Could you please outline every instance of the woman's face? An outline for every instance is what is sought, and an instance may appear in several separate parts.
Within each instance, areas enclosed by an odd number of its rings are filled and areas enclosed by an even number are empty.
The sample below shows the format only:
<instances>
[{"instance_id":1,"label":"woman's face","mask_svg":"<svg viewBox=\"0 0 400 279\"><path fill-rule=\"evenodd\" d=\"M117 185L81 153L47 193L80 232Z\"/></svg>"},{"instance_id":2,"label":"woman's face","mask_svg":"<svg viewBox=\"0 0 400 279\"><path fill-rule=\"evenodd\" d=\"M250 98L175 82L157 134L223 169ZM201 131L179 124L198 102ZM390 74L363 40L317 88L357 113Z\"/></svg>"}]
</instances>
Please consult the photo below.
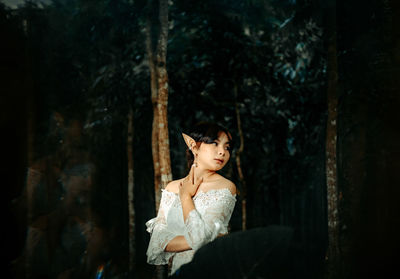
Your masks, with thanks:
<instances>
[{"instance_id":1,"label":"woman's face","mask_svg":"<svg viewBox=\"0 0 400 279\"><path fill-rule=\"evenodd\" d=\"M230 147L229 138L225 132L221 132L218 134L218 138L211 143L204 143L203 141L198 149L196 161L199 166L206 169L217 171L221 169L225 166L228 161L230 157L230 153L229 151Z\"/></svg>"}]
</instances>

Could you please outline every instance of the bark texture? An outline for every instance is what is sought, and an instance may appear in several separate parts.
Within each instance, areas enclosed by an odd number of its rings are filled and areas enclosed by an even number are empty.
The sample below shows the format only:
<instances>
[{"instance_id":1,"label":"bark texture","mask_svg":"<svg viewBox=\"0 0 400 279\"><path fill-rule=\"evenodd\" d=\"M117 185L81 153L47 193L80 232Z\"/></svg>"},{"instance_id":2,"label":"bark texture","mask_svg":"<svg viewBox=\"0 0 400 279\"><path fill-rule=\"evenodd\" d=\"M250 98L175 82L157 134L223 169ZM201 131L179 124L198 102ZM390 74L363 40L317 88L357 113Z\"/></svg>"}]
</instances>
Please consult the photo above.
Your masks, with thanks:
<instances>
[{"instance_id":1,"label":"bark texture","mask_svg":"<svg viewBox=\"0 0 400 279\"><path fill-rule=\"evenodd\" d=\"M234 86L234 93L236 102L235 103L235 107L237 123L238 131L240 139L240 145L238 150L236 154L236 162L238 173L242 188L241 195L242 197L241 201L242 215L242 229L244 232L247 228L247 220L246 201L247 187L245 179L243 173L241 163L241 156L243 152L244 148L244 139L242 125L241 121L239 105L237 101L238 89L236 83Z\"/></svg>"},{"instance_id":2,"label":"bark texture","mask_svg":"<svg viewBox=\"0 0 400 279\"><path fill-rule=\"evenodd\" d=\"M159 33L157 37L157 44L154 49L152 42L153 29L150 15L148 16L146 32L146 45L149 63L151 82L151 97L153 108L152 147L154 171L155 209L158 211L161 198L161 191L172 179L169 143L168 122L168 75L166 65L166 60L169 22L168 21L168 0L159 0L158 4L159 18ZM166 269L162 266L156 266L156 278L166 278ZM152 1L149 1L150 12L151 11Z\"/></svg>"},{"instance_id":3,"label":"bark texture","mask_svg":"<svg viewBox=\"0 0 400 279\"><path fill-rule=\"evenodd\" d=\"M158 102L157 75L157 71L155 63L153 46L152 41L152 26L150 16L148 16L146 26L146 48L149 65L150 77L151 99L153 110L152 136L151 140L153 164L154 170L154 185L155 197L156 211L158 211L159 206L159 202L161 198L160 194L161 184L160 161L159 157L159 153L158 134L159 134L158 123L159 115L157 106Z\"/></svg>"},{"instance_id":4,"label":"bark texture","mask_svg":"<svg viewBox=\"0 0 400 279\"><path fill-rule=\"evenodd\" d=\"M133 111L131 108L128 114L127 141L127 151L128 173L128 198L129 220L129 271L133 272L136 261L136 249L135 226L135 220L134 197L134 170L133 147Z\"/></svg>"},{"instance_id":5,"label":"bark texture","mask_svg":"<svg viewBox=\"0 0 400 279\"><path fill-rule=\"evenodd\" d=\"M328 7L328 26L327 30L328 40L328 55L327 59L328 73L327 103L328 107L328 112L326 132L326 174L327 196L328 244L327 258L328 262L328 278L332 278L337 270L340 269L337 262L340 257L339 242L338 194L337 173L337 107L338 103L337 92L337 84L338 80L337 67L337 54L336 31L336 5L335 0L330 0Z\"/></svg>"},{"instance_id":6,"label":"bark texture","mask_svg":"<svg viewBox=\"0 0 400 279\"><path fill-rule=\"evenodd\" d=\"M168 32L168 0L160 0L159 3L160 4L159 9L160 31L157 47L157 65L158 99L158 105L157 103L159 130L158 135L159 155L160 161L161 183L161 187L165 188L168 183L172 180L172 175L170 161L169 139L168 128L168 76L166 65L167 44Z\"/></svg>"}]
</instances>

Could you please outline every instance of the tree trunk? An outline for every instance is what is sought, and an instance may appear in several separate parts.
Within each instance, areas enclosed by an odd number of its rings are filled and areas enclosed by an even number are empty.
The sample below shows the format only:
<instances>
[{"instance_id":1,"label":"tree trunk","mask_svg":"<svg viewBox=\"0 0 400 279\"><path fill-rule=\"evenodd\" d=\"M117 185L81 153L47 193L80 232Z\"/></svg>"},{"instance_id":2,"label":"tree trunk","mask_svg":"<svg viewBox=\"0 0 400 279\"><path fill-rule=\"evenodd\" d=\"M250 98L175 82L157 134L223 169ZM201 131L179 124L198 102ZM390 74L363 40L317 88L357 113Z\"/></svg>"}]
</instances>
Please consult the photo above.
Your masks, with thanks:
<instances>
[{"instance_id":1,"label":"tree trunk","mask_svg":"<svg viewBox=\"0 0 400 279\"><path fill-rule=\"evenodd\" d=\"M168 1L164 0L159 0L159 11L160 31L157 44L155 59L152 44L152 31L150 19L147 20L146 41L146 45L149 62L151 81L151 90L153 109L153 120L152 143L155 183L155 194L156 210L158 211L161 194L161 188L165 188L168 183L172 180L172 175L170 163L170 159L169 142L167 109L168 105L168 76L166 66L167 40L168 36Z\"/></svg>"},{"instance_id":2,"label":"tree trunk","mask_svg":"<svg viewBox=\"0 0 400 279\"><path fill-rule=\"evenodd\" d=\"M400 44L400 4L397 0L375 0L366 5L362 0L356 1L338 1L338 29L341 33L338 37L338 62L340 77L340 89L338 121L338 151L339 164L338 173L339 185L344 197L340 200L341 233L340 231L341 256L345 264L347 277L341 278L385 278L397 272L399 246L398 242L400 213L398 198L400 194L400 165L399 161L400 135L397 122L400 104L399 92L400 88L399 48Z\"/></svg>"},{"instance_id":3,"label":"tree trunk","mask_svg":"<svg viewBox=\"0 0 400 279\"><path fill-rule=\"evenodd\" d=\"M168 109L167 111L168 103L168 76L166 66L167 40L168 36L168 0L160 0L159 3L160 4L159 9L160 31L157 49L157 67L158 89L158 113L159 129L158 138L160 162L161 180L162 188L165 188L168 183L172 180L172 175L170 161L169 139L168 128Z\"/></svg>"},{"instance_id":4,"label":"tree trunk","mask_svg":"<svg viewBox=\"0 0 400 279\"><path fill-rule=\"evenodd\" d=\"M127 140L127 151L128 173L128 197L129 219L129 271L131 274L134 270L134 267L136 263L136 249L135 226L135 220L134 197L134 170L133 147L133 112L132 107L128 114Z\"/></svg>"},{"instance_id":5,"label":"tree trunk","mask_svg":"<svg viewBox=\"0 0 400 279\"><path fill-rule=\"evenodd\" d=\"M169 26L168 21L168 0L159 0L159 31L156 50L156 57L154 57L154 49L152 45L152 32L150 16L148 15L146 35L146 45L149 62L151 81L151 92L153 108L152 146L154 169L155 197L156 211L158 211L161 198L161 189L165 187L172 179L169 144L168 123L168 76L166 66L166 59L168 31ZM157 278L165 278L165 270L163 266L156 266L156 274ZM152 2L148 5L151 7Z\"/></svg>"},{"instance_id":6,"label":"tree trunk","mask_svg":"<svg viewBox=\"0 0 400 279\"><path fill-rule=\"evenodd\" d=\"M236 163L240 181L242 188L242 194L241 192L242 197L241 201L242 213L242 229L244 232L247 228L247 221L246 200L247 188L242 169L241 164L241 154L243 153L244 147L244 139L241 120L239 107L237 99L237 92L238 94L237 84L235 84L234 87L235 105L236 115L238 130L240 138L240 146L236 154Z\"/></svg>"},{"instance_id":7,"label":"tree trunk","mask_svg":"<svg viewBox=\"0 0 400 279\"><path fill-rule=\"evenodd\" d=\"M339 224L338 213L338 195L337 172L337 107L338 103L337 92L337 83L338 79L337 68L337 55L336 32L336 7L335 0L331 0L328 5L328 29L327 27L328 43L327 71L328 77L327 100L328 114L326 132L326 174L327 196L328 244L327 258L328 262L328 277L333 278L334 274L339 268L337 262L340 258L339 243L339 232L338 228Z\"/></svg>"},{"instance_id":8,"label":"tree trunk","mask_svg":"<svg viewBox=\"0 0 400 279\"><path fill-rule=\"evenodd\" d=\"M30 94L26 94L26 122L27 120L26 126L27 132L26 130L27 137L26 141L27 145L26 147L27 155L27 163L26 161L27 166L31 166L34 161L34 151L35 129L35 117L36 113L35 108L35 93L32 79L31 74L31 59L29 56L28 51L26 51L26 55L28 63L27 68L28 68L26 80L24 83L25 89L27 92L30 91Z\"/></svg>"},{"instance_id":9,"label":"tree trunk","mask_svg":"<svg viewBox=\"0 0 400 279\"><path fill-rule=\"evenodd\" d=\"M148 58L149 63L150 77L151 99L153 110L152 137L152 152L154 172L154 181L155 203L156 212L158 211L160 198L161 198L160 193L161 184L160 163L159 154L158 135L159 131L158 126L158 100L157 77L157 72L155 63L153 46L152 41L152 26L150 18L150 15L148 15L146 26L146 50Z\"/></svg>"}]
</instances>

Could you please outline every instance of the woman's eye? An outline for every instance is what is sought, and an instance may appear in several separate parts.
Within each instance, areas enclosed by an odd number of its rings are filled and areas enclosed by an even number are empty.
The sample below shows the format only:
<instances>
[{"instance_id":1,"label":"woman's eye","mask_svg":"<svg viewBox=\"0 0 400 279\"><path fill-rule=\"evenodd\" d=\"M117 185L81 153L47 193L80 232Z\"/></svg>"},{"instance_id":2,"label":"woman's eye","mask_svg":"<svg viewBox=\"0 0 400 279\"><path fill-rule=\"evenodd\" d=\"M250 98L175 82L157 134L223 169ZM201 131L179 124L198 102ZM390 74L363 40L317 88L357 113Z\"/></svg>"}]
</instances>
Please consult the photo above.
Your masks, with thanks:
<instances>
[{"instance_id":1,"label":"woman's eye","mask_svg":"<svg viewBox=\"0 0 400 279\"><path fill-rule=\"evenodd\" d=\"M216 142L212 142L213 145L214 143L217 147L218 143Z\"/></svg>"}]
</instances>

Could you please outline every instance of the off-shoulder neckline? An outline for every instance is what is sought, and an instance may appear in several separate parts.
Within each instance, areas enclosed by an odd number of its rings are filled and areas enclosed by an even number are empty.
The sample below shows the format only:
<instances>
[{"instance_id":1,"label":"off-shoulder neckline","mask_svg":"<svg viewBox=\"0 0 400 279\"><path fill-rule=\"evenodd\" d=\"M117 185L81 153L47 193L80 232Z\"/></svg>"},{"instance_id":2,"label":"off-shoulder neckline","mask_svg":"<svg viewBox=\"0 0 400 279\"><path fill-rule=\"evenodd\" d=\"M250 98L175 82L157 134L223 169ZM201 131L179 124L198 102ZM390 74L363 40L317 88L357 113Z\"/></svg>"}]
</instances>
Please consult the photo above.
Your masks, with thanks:
<instances>
[{"instance_id":1,"label":"off-shoulder neckline","mask_svg":"<svg viewBox=\"0 0 400 279\"><path fill-rule=\"evenodd\" d=\"M229 193L232 198L236 198L237 194L232 194L230 190L227 188L220 188L216 189L211 189L207 191L200 190L193 198L195 198L200 195L202 194L203 195L207 194L211 192L216 192L221 191L221 192L225 190L225 191L229 192ZM172 194L176 196L179 194L171 191L165 190L167 189L163 189L160 191L165 192Z\"/></svg>"}]
</instances>

